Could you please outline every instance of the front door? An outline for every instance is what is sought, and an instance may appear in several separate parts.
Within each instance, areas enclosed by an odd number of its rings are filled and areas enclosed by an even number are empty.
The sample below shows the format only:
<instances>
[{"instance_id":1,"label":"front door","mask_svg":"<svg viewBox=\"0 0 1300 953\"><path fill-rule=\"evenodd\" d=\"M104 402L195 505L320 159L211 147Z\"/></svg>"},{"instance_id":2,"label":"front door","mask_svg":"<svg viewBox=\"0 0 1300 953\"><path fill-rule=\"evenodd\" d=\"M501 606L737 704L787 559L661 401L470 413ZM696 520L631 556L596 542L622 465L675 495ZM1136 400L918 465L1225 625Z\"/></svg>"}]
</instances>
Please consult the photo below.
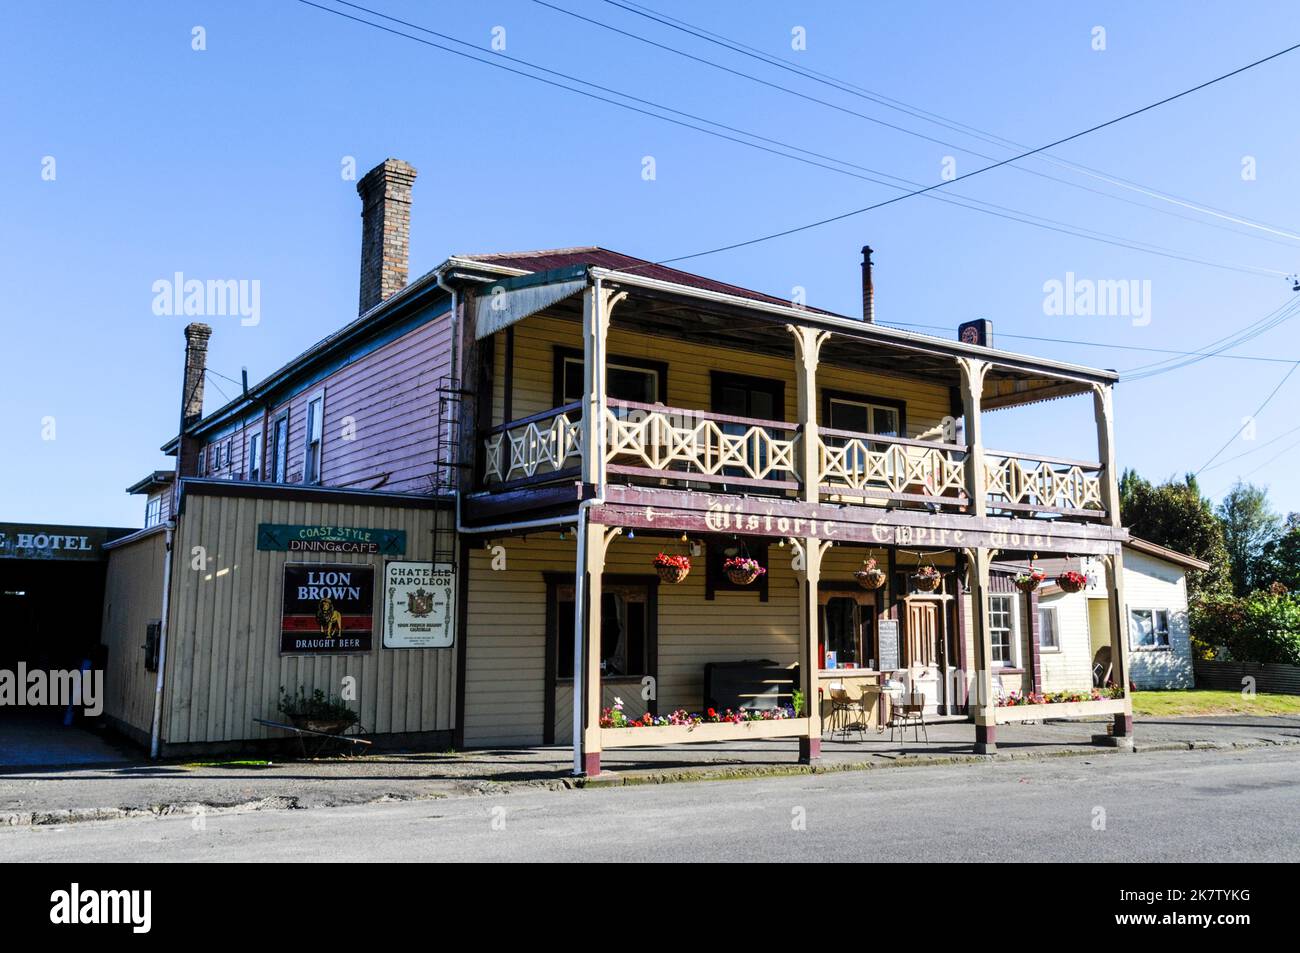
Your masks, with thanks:
<instances>
[{"instance_id":1,"label":"front door","mask_svg":"<svg viewBox=\"0 0 1300 953\"><path fill-rule=\"evenodd\" d=\"M946 693L946 671L949 665L946 649L945 603L940 599L906 599L906 630L903 651L903 664L907 671L913 693L924 693L926 713L934 713L947 704Z\"/></svg>"}]
</instances>

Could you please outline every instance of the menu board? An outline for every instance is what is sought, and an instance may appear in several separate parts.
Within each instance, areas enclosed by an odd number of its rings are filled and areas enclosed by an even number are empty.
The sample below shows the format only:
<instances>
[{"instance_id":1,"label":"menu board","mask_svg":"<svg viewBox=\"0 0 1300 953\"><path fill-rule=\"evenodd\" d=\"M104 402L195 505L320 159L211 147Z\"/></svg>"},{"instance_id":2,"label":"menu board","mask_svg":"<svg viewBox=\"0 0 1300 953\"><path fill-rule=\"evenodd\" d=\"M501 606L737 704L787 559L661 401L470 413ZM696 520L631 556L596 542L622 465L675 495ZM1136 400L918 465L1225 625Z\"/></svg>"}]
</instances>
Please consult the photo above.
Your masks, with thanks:
<instances>
[{"instance_id":1,"label":"menu board","mask_svg":"<svg viewBox=\"0 0 1300 953\"><path fill-rule=\"evenodd\" d=\"M879 670L884 673L900 669L899 643L899 625L897 620L880 618L877 624L877 633L879 652Z\"/></svg>"}]
</instances>

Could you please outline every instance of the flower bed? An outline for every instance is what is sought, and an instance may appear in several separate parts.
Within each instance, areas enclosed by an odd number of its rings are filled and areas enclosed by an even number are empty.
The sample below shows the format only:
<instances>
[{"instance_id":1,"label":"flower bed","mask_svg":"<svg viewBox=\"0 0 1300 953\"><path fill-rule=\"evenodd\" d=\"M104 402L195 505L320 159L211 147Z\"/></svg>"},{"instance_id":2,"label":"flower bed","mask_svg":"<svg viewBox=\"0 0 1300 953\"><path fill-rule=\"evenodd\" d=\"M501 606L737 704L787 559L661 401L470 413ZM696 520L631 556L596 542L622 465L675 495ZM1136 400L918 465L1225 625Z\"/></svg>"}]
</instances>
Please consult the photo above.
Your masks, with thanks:
<instances>
[{"instance_id":1,"label":"flower bed","mask_svg":"<svg viewBox=\"0 0 1300 953\"><path fill-rule=\"evenodd\" d=\"M1061 691L1045 693L1037 692L1020 693L1015 691L1005 696L999 695L997 702L997 707L1009 707L1051 704L1066 704L1123 698L1123 690L1118 686L1111 686L1105 689L1093 688L1089 692Z\"/></svg>"},{"instance_id":2,"label":"flower bed","mask_svg":"<svg viewBox=\"0 0 1300 953\"><path fill-rule=\"evenodd\" d=\"M683 726L690 727L703 724L741 724L751 722L782 721L796 717L794 709L787 706L774 709L752 710L743 709L735 711L728 709L721 713L711 708L703 714L690 713L683 709L678 709L665 716L653 716L648 712L638 719L630 719L625 715L623 701L617 697L613 706L602 710L600 720L600 728L643 728L673 726Z\"/></svg>"}]
</instances>

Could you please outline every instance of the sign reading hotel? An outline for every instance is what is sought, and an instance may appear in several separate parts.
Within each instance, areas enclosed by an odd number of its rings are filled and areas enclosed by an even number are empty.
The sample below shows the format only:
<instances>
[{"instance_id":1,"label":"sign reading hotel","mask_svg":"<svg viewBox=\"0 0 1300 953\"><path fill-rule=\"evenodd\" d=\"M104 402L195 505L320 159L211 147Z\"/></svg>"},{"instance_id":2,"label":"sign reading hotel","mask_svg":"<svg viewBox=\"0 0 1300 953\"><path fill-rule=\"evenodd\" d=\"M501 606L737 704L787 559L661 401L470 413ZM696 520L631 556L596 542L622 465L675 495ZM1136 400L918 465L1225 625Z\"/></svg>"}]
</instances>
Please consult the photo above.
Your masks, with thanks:
<instances>
[{"instance_id":1,"label":"sign reading hotel","mask_svg":"<svg viewBox=\"0 0 1300 953\"><path fill-rule=\"evenodd\" d=\"M299 525L260 523L257 534L257 550L297 553L316 553L403 556L406 549L406 531L397 530L321 525Z\"/></svg>"},{"instance_id":2,"label":"sign reading hotel","mask_svg":"<svg viewBox=\"0 0 1300 953\"><path fill-rule=\"evenodd\" d=\"M383 644L385 648L445 648L453 645L455 636L455 571L451 564L408 561L390 561L386 563L385 585L385 614Z\"/></svg>"},{"instance_id":3,"label":"sign reading hotel","mask_svg":"<svg viewBox=\"0 0 1300 953\"><path fill-rule=\"evenodd\" d=\"M372 648L374 584L374 568L365 565L289 564L284 567L284 580L280 648L281 654L345 654L369 652Z\"/></svg>"}]
</instances>

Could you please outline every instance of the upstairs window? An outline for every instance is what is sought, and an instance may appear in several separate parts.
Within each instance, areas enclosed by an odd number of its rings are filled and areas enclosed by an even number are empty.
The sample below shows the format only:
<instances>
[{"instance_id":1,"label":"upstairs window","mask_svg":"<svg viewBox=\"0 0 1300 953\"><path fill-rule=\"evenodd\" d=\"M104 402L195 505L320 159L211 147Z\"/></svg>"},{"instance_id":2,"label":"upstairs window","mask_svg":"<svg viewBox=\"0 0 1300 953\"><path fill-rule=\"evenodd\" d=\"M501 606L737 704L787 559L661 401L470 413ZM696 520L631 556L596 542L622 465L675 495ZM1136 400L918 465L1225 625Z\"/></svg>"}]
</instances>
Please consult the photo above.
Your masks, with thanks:
<instances>
[{"instance_id":1,"label":"upstairs window","mask_svg":"<svg viewBox=\"0 0 1300 953\"><path fill-rule=\"evenodd\" d=\"M666 364L609 355L606 362L606 398L649 404L665 401ZM584 397L585 381L583 356L581 352L565 349L557 349L555 371L558 385L556 389L557 407L581 401Z\"/></svg>"},{"instance_id":2,"label":"upstairs window","mask_svg":"<svg viewBox=\"0 0 1300 953\"><path fill-rule=\"evenodd\" d=\"M307 409L305 454L304 465L304 483L320 483L322 455L323 431L323 394L314 397L308 402Z\"/></svg>"},{"instance_id":3,"label":"upstairs window","mask_svg":"<svg viewBox=\"0 0 1300 953\"><path fill-rule=\"evenodd\" d=\"M261 433L255 433L248 437L247 446L247 466L245 478L250 481L257 481L261 479Z\"/></svg>"},{"instance_id":4,"label":"upstairs window","mask_svg":"<svg viewBox=\"0 0 1300 953\"><path fill-rule=\"evenodd\" d=\"M288 415L284 413L276 419L273 426L272 441L272 468L270 476L273 481L281 483L286 482L287 470Z\"/></svg>"},{"instance_id":5,"label":"upstairs window","mask_svg":"<svg viewBox=\"0 0 1300 953\"><path fill-rule=\"evenodd\" d=\"M145 528L159 524L161 521L161 505L162 501L161 496L155 496L147 500L144 524Z\"/></svg>"}]
</instances>

